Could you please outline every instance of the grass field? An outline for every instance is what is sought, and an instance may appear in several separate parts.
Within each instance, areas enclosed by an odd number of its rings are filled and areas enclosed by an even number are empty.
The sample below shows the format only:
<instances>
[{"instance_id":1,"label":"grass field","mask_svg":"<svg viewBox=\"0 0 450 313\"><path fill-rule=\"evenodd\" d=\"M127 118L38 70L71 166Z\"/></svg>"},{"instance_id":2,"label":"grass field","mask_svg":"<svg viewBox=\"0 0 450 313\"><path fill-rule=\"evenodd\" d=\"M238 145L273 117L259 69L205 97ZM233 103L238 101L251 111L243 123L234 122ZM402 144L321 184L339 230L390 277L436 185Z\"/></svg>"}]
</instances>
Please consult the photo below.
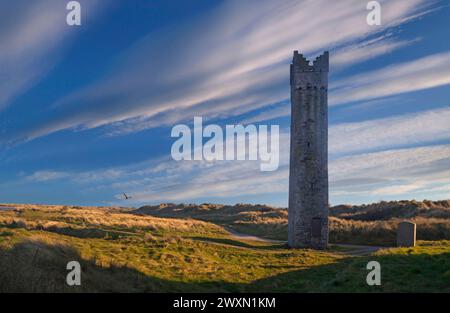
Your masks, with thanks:
<instances>
[{"instance_id":1,"label":"grass field","mask_svg":"<svg viewBox=\"0 0 450 313\"><path fill-rule=\"evenodd\" d=\"M419 240L444 240L450 238L450 201L416 201L399 201L383 202L359 206L341 205L330 208L330 241L334 243L345 243L388 246L396 245L396 232L398 223L404 220L408 220L417 223L417 236ZM139 214L163 217L192 218L211 222L244 233L279 240L287 240L287 219L288 213L286 209L260 205L239 204L232 206L212 204L193 205L177 204L163 204L155 206L145 206L132 212Z\"/></svg>"},{"instance_id":2,"label":"grass field","mask_svg":"<svg viewBox=\"0 0 450 313\"><path fill-rule=\"evenodd\" d=\"M56 206L15 205L14 209L0 208L0 291L5 292L41 291L76 292L92 291L97 292L273 292L361 292L410 291L419 292L450 291L450 241L420 241L418 247L410 249L383 249L372 256L352 257L343 248L332 246L325 251L287 249L286 245L236 239L221 226L213 223L191 219L173 219L134 215L131 210L107 208L87 208ZM82 286L70 287L65 284L67 262L74 260L79 261L82 267ZM366 284L366 263L371 260L380 261L382 268L382 285L371 287Z\"/></svg>"}]
</instances>

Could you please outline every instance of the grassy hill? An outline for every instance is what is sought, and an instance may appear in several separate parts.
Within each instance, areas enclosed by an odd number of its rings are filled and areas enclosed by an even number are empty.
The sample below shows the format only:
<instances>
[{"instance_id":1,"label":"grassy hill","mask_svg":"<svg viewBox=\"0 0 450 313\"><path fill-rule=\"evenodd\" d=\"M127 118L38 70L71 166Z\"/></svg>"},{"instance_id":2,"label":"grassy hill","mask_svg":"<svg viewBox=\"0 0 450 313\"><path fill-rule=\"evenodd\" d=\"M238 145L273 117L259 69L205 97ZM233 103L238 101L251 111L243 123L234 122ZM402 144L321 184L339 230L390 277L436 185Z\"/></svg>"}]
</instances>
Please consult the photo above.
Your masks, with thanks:
<instances>
[{"instance_id":1,"label":"grassy hill","mask_svg":"<svg viewBox=\"0 0 450 313\"><path fill-rule=\"evenodd\" d=\"M330 208L330 241L336 243L368 244L390 246L395 245L397 224L401 221L406 220L412 221L418 224L417 237L422 240L440 240L450 238L450 201L425 201L421 202L413 201L395 201L356 206L342 205ZM283 208L278 208L262 205L239 204L232 206L212 204L205 204L200 205L190 204L162 204L154 206L145 206L131 212L136 214L149 215L161 217L192 218L212 222L236 231L277 240L287 240L287 210Z\"/></svg>"},{"instance_id":2,"label":"grassy hill","mask_svg":"<svg viewBox=\"0 0 450 313\"><path fill-rule=\"evenodd\" d=\"M111 208L22 205L0 206L0 292L47 291L141 292L241 292L344 291L354 292L405 291L450 291L450 241L421 241L418 247L411 249L388 249L377 252L374 256L353 257L343 248L332 246L329 250L323 251L288 249L285 245L239 239L229 233L223 225L189 218L164 218L138 215L131 209ZM365 266L369 260L378 260L382 265L383 277L381 286L371 287L364 282L367 272ZM82 286L70 287L65 284L67 262L78 260L82 267ZM279 219L268 212L262 219ZM218 209L215 214L226 215Z\"/></svg>"}]
</instances>

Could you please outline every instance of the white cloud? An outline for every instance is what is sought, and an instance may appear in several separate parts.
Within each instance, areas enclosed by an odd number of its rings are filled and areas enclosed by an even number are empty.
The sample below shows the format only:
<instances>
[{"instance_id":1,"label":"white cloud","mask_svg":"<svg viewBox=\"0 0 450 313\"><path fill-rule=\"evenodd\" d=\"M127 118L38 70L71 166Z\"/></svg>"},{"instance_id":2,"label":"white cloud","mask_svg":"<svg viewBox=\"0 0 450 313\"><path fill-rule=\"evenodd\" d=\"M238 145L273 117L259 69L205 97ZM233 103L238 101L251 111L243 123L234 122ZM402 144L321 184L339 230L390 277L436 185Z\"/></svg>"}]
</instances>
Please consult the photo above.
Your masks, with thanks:
<instances>
[{"instance_id":1,"label":"white cloud","mask_svg":"<svg viewBox=\"0 0 450 313\"><path fill-rule=\"evenodd\" d=\"M17 96L23 93L40 81L60 59L60 51L65 40L69 37L71 29L66 25L66 2L57 0L49 0L31 1L18 0L14 1L1 1L0 7L0 110L6 107ZM94 11L98 0L83 3L84 10L90 14Z\"/></svg>"},{"instance_id":2,"label":"white cloud","mask_svg":"<svg viewBox=\"0 0 450 313\"><path fill-rule=\"evenodd\" d=\"M62 99L54 105L59 119L46 121L25 131L24 136L33 138L66 128L77 127L91 128L112 124L111 133L132 132L151 127L192 119L193 114L211 117L238 115L284 100L288 91L288 66L291 50L300 49L309 55L325 48L344 47L337 56L338 65L371 59L411 43L406 41L396 43L382 36L356 47L353 43L376 34L365 23L365 6L358 0L332 2L319 0L299 2L229 2L199 22L150 35L138 42L117 60L119 65L109 77ZM368 121L335 125L330 128L330 153L338 155L390 149L392 150L341 157L330 161L330 181L334 195L356 194L387 195L399 196L413 192L447 192L450 157L450 145L401 149L405 146L426 144L449 139L450 109L443 109ZM119 193L123 191L132 193L134 202L159 201L181 201L207 197L235 197L260 194L287 193L289 136L285 132L281 136L281 164L277 172L259 172L259 162L242 161L230 162L177 162L170 160L157 160L120 168L103 169L79 173L51 171L38 171L24 179L28 182L47 182L64 179L86 187L93 185ZM375 98L438 86L450 83L450 52L433 55L341 80L332 85L330 103L337 104ZM390 1L384 4L386 25L399 25L399 19L406 22L424 0ZM281 105L244 120L248 123L289 114L289 106ZM308 18L320 10L321 14L314 19ZM10 47L24 47L24 42Z\"/></svg>"},{"instance_id":3,"label":"white cloud","mask_svg":"<svg viewBox=\"0 0 450 313\"><path fill-rule=\"evenodd\" d=\"M331 162L330 173L330 188L332 197L337 198L349 196L353 199L358 196L366 199L379 200L410 198L416 197L441 199L445 198L446 192L450 182L450 145L402 149L371 153L341 158Z\"/></svg>"},{"instance_id":4,"label":"white cloud","mask_svg":"<svg viewBox=\"0 0 450 313\"><path fill-rule=\"evenodd\" d=\"M418 59L384 67L382 69L354 76L340 80L330 85L330 96L329 101L330 105L336 105L356 101L378 98L420 90L446 85L450 84L450 52L431 55Z\"/></svg>"},{"instance_id":5,"label":"white cloud","mask_svg":"<svg viewBox=\"0 0 450 313\"><path fill-rule=\"evenodd\" d=\"M282 117L289 116L291 112L290 102L288 101L278 105L273 108L264 111L239 121L240 124L251 124L260 122L277 118Z\"/></svg>"},{"instance_id":6,"label":"white cloud","mask_svg":"<svg viewBox=\"0 0 450 313\"><path fill-rule=\"evenodd\" d=\"M377 57L386 54L393 52L393 51L412 44L419 41L420 38L413 40L400 40L397 38L386 38L386 36L382 36L371 40L365 41L361 43L348 46L336 51L334 54L331 54L331 63L332 67L341 67L346 65L360 63Z\"/></svg>"},{"instance_id":7,"label":"white cloud","mask_svg":"<svg viewBox=\"0 0 450 313\"><path fill-rule=\"evenodd\" d=\"M100 170L76 174L72 173L41 171L32 175L34 181L40 182L63 178L74 182L84 188L95 186L95 190L107 190L119 196L124 191L132 195L133 199L128 201L129 204L140 204L148 202L180 201L184 202L198 199L213 198L232 199L237 202L241 196L256 195L287 195L288 185L288 165L285 160L275 172L261 172L257 161L221 161L217 162L195 161L183 161L177 162L170 159L162 159L120 168ZM434 195L438 197L448 192L450 184L450 145L435 146L392 150L343 157L330 161L329 167L330 181L330 190L332 198L349 195L376 196L385 200L387 196L401 198L413 194L429 194L429 199ZM96 177L95 182L91 179L79 179L81 178ZM288 155L283 150L283 156Z\"/></svg>"},{"instance_id":8,"label":"white cloud","mask_svg":"<svg viewBox=\"0 0 450 313\"><path fill-rule=\"evenodd\" d=\"M450 52L446 52L427 56L422 58L393 65L387 66L379 70L357 75L336 81L330 85L329 98L329 105L336 105L359 101L365 101L402 94L409 92L432 88L450 84ZM280 108L272 109L265 111L245 120L254 121L268 120L270 119L290 115L290 109ZM348 59L353 52L346 52L337 58Z\"/></svg>"},{"instance_id":9,"label":"white cloud","mask_svg":"<svg viewBox=\"0 0 450 313\"><path fill-rule=\"evenodd\" d=\"M33 182L46 182L70 177L70 173L59 171L53 171L41 170L43 171L39 171L35 172L31 175L25 177L25 180Z\"/></svg>"},{"instance_id":10,"label":"white cloud","mask_svg":"<svg viewBox=\"0 0 450 313\"><path fill-rule=\"evenodd\" d=\"M394 182L398 180L410 180L410 183L416 181L427 181L432 182L442 180L449 180L450 168L450 145L440 145L436 146L390 150L345 157L332 161L330 169L330 175L335 182L345 181L351 179L357 179L359 180L357 185L361 185L363 181L367 179L368 183L380 184L389 181ZM343 185L345 189L348 186Z\"/></svg>"},{"instance_id":11,"label":"white cloud","mask_svg":"<svg viewBox=\"0 0 450 313\"><path fill-rule=\"evenodd\" d=\"M382 197L393 196L403 197L412 192L448 192L444 187L450 185L450 145L392 150L341 158L331 161L329 166L330 176L330 189L332 197L349 194L354 195L369 195ZM174 201L188 201L207 198L227 198L238 199L242 196L264 194L278 194L287 195L288 185L288 167L286 163L274 172L260 172L256 163L252 163L248 161L232 162L218 162L214 164L207 164L203 162L176 162L168 160L163 170L158 173L158 178L146 176L137 177L132 173L133 183L126 186L128 191L133 194L135 203ZM121 182L125 181L122 176ZM170 168L170 173L166 172Z\"/></svg>"},{"instance_id":12,"label":"white cloud","mask_svg":"<svg viewBox=\"0 0 450 313\"><path fill-rule=\"evenodd\" d=\"M369 27L366 22L366 3L359 0L337 1L312 1L227 1L217 9L194 21L189 21L176 27L153 33L142 39L122 55L118 60L119 65L107 78L62 99L56 103L57 117L32 126L20 135L26 138L31 139L64 129L76 127L91 128L115 123L113 133L129 132L190 119L195 115L207 117L223 117L242 114L286 99L288 92L288 66L293 50L300 49L309 56L321 50L344 46L382 32L423 9L424 0L394 1L382 1L384 14L382 27Z\"/></svg>"},{"instance_id":13,"label":"white cloud","mask_svg":"<svg viewBox=\"0 0 450 313\"><path fill-rule=\"evenodd\" d=\"M380 98L402 94L409 92L432 88L450 84L450 52L431 55L415 60L406 62L399 64L387 66L379 70L374 71L339 80L331 84L329 95L329 105L336 105L359 101L368 101ZM278 106L275 108L266 110L245 119L244 122L253 123L290 115L290 110L289 106ZM433 116L430 115L426 122L427 125L419 124L419 127L424 127L423 134L429 134L446 122L438 116L440 112L436 112ZM346 58L351 59L352 55L360 53L360 52L349 50L337 56L343 63ZM366 126L371 123L362 122L359 130ZM437 118L437 125L433 125L432 118ZM439 137L443 136L447 139L447 134L435 134ZM392 121L386 120L386 123L397 122L394 117ZM406 124L394 126L398 130ZM347 126L342 125L338 131L342 131L342 128ZM351 126L358 127L357 123ZM409 123L411 129L413 123ZM446 126L442 130L447 131ZM443 111L440 113L449 114ZM360 54L359 58L364 57ZM390 127L393 132L393 127Z\"/></svg>"},{"instance_id":14,"label":"white cloud","mask_svg":"<svg viewBox=\"0 0 450 313\"><path fill-rule=\"evenodd\" d=\"M329 132L330 153L334 154L362 152L370 150L377 150L403 146L421 145L428 143L437 142L443 140L450 140L450 107L446 107L440 109L424 111L415 113L385 118L352 123L344 123L331 126Z\"/></svg>"},{"instance_id":15,"label":"white cloud","mask_svg":"<svg viewBox=\"0 0 450 313\"><path fill-rule=\"evenodd\" d=\"M450 107L445 107L439 109L429 110L389 117L358 122L342 123L331 125L329 129L329 152L331 156L335 156L396 148L429 144L447 140L450 140ZM275 116L283 116L280 113L290 110L290 105L280 105L272 110L261 113L244 120L240 123L253 123L269 119ZM289 135L286 131L282 133L280 146L289 146ZM268 115L264 113L272 113Z\"/></svg>"},{"instance_id":16,"label":"white cloud","mask_svg":"<svg viewBox=\"0 0 450 313\"><path fill-rule=\"evenodd\" d=\"M450 183L450 145L429 146L399 149L401 146L422 145L450 138L450 107L428 111L381 119L355 123L338 124L330 128L330 154L332 158L329 165L330 183L333 196L357 195L376 196L399 196L427 191L439 194L448 191L442 188ZM120 168L103 169L89 172L75 173L39 171L27 177L26 181L48 181L64 178L86 187L94 184L97 188L110 190L118 194L123 191L133 194L133 202L138 203L149 201L186 201L208 197L234 198L246 195L269 194L282 194L287 192L288 177L289 135L286 131L280 134L280 163L279 170L272 172L260 172L260 161L220 161L216 162L188 161L175 162L169 158L158 159ZM368 150L385 150L367 154ZM335 157L346 154L354 154L349 156Z\"/></svg>"},{"instance_id":17,"label":"white cloud","mask_svg":"<svg viewBox=\"0 0 450 313\"><path fill-rule=\"evenodd\" d=\"M412 183L404 184L387 186L375 189L375 190L370 191L370 194L375 195L383 196L390 195L402 195L410 193L418 190L422 190L426 185L425 183L420 183L414 182Z\"/></svg>"},{"instance_id":18,"label":"white cloud","mask_svg":"<svg viewBox=\"0 0 450 313\"><path fill-rule=\"evenodd\" d=\"M450 145L398 149L399 146L422 145L450 138L450 107L428 111L381 119L355 123L338 124L330 128L330 155L335 156L330 162L330 179L334 195L353 194L363 193L373 195L399 195L426 188L435 183L450 183L446 180L450 175ZM204 196L227 197L263 193L279 193L287 190L288 161L290 140L288 132L281 132L280 137L280 163L279 170L273 173L259 172L259 161L230 161L214 162L186 161L176 162L169 159L154 160L122 168L116 168L78 173L39 171L27 177L27 181L47 181L66 178L83 185L89 185L94 182L105 186L109 189L134 193L134 201L181 201ZM387 150L373 153L361 153L369 150ZM349 153L354 155L335 158Z\"/></svg>"}]
</instances>

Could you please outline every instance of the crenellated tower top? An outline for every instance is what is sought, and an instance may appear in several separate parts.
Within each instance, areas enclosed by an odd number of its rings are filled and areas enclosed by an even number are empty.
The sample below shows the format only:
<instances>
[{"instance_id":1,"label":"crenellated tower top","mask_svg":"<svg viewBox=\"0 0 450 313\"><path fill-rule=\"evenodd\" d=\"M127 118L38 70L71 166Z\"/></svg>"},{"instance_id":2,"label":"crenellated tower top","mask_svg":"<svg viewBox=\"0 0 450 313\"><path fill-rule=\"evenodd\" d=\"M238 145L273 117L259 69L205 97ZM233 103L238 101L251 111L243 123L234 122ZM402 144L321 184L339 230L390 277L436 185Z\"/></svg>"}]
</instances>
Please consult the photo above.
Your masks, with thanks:
<instances>
[{"instance_id":1,"label":"crenellated tower top","mask_svg":"<svg viewBox=\"0 0 450 313\"><path fill-rule=\"evenodd\" d=\"M329 52L325 51L322 55L318 56L311 64L303 55L298 53L298 51L294 51L294 54L292 64L290 66L290 83L294 90L300 90L309 86L323 89L327 89L328 85L329 59Z\"/></svg>"},{"instance_id":2,"label":"crenellated tower top","mask_svg":"<svg viewBox=\"0 0 450 313\"><path fill-rule=\"evenodd\" d=\"M329 52L325 51L322 55L318 56L313 62L312 66L309 61L303 55L298 53L298 51L294 51L294 53L292 65L296 71L307 72L329 72Z\"/></svg>"}]
</instances>

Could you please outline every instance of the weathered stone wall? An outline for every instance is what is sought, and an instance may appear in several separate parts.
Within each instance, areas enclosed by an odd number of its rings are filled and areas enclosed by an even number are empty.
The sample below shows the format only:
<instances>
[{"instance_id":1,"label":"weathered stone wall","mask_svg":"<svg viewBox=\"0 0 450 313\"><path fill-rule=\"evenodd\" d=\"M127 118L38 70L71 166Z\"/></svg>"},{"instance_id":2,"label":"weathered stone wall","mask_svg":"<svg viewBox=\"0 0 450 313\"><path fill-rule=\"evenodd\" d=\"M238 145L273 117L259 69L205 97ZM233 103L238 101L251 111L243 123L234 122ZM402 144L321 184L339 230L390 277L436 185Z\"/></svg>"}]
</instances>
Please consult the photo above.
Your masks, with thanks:
<instances>
[{"instance_id":1,"label":"weathered stone wall","mask_svg":"<svg viewBox=\"0 0 450 313\"><path fill-rule=\"evenodd\" d=\"M328 106L327 102L329 59L328 51L315 60L312 65L300 54L295 50L293 61L291 65L291 136L290 159L288 235L288 243L291 248L306 247L321 249L326 248L328 243L328 118Z\"/></svg>"}]
</instances>

